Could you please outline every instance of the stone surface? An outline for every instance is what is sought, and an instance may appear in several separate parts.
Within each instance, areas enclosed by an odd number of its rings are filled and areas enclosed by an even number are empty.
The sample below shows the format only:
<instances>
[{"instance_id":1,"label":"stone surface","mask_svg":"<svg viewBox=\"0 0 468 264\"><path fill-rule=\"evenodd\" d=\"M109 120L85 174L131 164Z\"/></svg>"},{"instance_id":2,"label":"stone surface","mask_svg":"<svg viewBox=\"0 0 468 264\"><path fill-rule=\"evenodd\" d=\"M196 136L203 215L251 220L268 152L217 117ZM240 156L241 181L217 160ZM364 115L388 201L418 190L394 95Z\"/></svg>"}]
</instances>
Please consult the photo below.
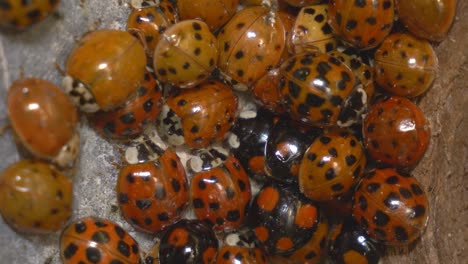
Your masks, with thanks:
<instances>
[{"instance_id":1,"label":"stone surface","mask_svg":"<svg viewBox=\"0 0 468 264\"><path fill-rule=\"evenodd\" d=\"M438 54L440 71L437 79L432 88L419 100L419 104L430 121L432 132L431 144L427 153L414 172L414 176L418 178L426 188L431 207L429 225L423 237L414 245L409 248L391 250L382 262L386 264L407 263L465 263L468 257L466 248L468 244L467 223L468 196L466 178L468 171L467 139L468 123L468 97L465 93L468 82L468 55L466 46L468 45L468 4L463 0L458 3L457 17L449 36L435 48ZM6 115L4 101L6 90L11 82L21 75L28 77L32 76L47 79L59 84L61 77L55 67L55 63L63 67L66 56L76 41L86 32L100 28L124 28L129 9L124 0L62 0L57 13L38 25L20 34L0 34L0 126L6 124ZM75 208L73 218L94 215L117 221L140 242L143 250L149 249L154 239L150 236L135 232L120 216L114 191L117 173L116 163L120 155L110 143L100 138L83 123L81 129L82 142L81 155L75 177ZM42 264L60 264L58 248L59 233L43 236L29 236L16 234L0 220L0 249L1 263ZM8 130L0 138L0 170L19 159L14 146L11 134ZM400 253L409 251L409 255Z\"/></svg>"}]
</instances>

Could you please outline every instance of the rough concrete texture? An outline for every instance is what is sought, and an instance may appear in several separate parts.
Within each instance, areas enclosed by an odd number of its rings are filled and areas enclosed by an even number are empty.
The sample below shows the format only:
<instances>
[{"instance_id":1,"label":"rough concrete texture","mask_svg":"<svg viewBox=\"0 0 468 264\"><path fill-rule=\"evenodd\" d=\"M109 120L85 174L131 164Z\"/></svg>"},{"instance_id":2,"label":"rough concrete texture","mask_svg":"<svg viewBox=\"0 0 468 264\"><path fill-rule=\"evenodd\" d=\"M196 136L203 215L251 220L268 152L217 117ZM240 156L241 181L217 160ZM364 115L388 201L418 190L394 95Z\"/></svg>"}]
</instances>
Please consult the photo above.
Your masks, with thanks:
<instances>
[{"instance_id":1,"label":"rough concrete texture","mask_svg":"<svg viewBox=\"0 0 468 264\"><path fill-rule=\"evenodd\" d=\"M468 4L463 0L458 3L457 18L449 36L436 48L439 59L439 76L431 89L419 100L419 104L428 117L431 124L432 135L430 148L414 172L414 176L420 180L428 192L431 209L429 225L423 237L409 249L392 250L390 254L383 259L382 263L455 263L465 263L468 257L466 250L468 236L467 220L468 196L466 180L468 172L467 141L466 135L468 130L467 117L468 108L466 90L468 79L468 55L466 47L468 43ZM10 83L23 73L25 77L34 76L60 83L60 75L54 66L55 61L63 67L66 56L78 38L88 31L98 28L124 28L129 9L124 0L62 0L57 13L42 23L20 34L0 34L0 125L6 124L6 114L4 102L5 93ZM75 197L74 218L92 215L108 218L117 221L140 242L143 250L148 250L155 238L134 231L122 218L118 210L114 189L117 172L115 164L119 155L113 146L100 138L83 123L81 129L82 142L81 155L76 173L74 193ZM0 220L0 263L41 264L60 263L58 248L59 233L42 236L18 235ZM0 171L19 159L11 135L8 131L0 137Z\"/></svg>"}]
</instances>

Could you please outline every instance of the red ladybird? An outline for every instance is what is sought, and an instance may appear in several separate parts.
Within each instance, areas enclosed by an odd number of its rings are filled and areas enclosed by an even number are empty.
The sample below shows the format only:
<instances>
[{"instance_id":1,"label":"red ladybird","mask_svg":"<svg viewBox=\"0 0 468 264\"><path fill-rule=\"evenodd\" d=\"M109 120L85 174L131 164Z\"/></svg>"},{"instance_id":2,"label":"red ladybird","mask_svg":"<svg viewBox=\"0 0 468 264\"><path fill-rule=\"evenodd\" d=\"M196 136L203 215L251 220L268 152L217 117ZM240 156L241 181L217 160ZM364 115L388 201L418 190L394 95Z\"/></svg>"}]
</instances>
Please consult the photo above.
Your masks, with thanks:
<instances>
[{"instance_id":1,"label":"red ladybird","mask_svg":"<svg viewBox=\"0 0 468 264\"><path fill-rule=\"evenodd\" d=\"M198 220L190 220L184 219L166 228L160 240L159 255L159 263L164 264L185 263L214 264L216 260L216 256L218 248L218 240L209 225L202 221Z\"/></svg>"},{"instance_id":2,"label":"red ladybird","mask_svg":"<svg viewBox=\"0 0 468 264\"><path fill-rule=\"evenodd\" d=\"M246 173L237 159L230 155L223 163L218 166L201 171L197 173L192 177L190 187L191 201L196 217L199 219L212 224L215 231L226 231L236 229L241 226L244 222L246 211L246 207L250 201L251 195L250 182Z\"/></svg>"},{"instance_id":3,"label":"red ladybird","mask_svg":"<svg viewBox=\"0 0 468 264\"><path fill-rule=\"evenodd\" d=\"M425 92L432 84L436 76L438 63L436 54L430 43L424 40L416 38L411 35L402 33L397 33L388 36L377 50L375 54L375 79L378 84L390 93L401 96L411 97L415 97Z\"/></svg>"},{"instance_id":4,"label":"red ladybird","mask_svg":"<svg viewBox=\"0 0 468 264\"><path fill-rule=\"evenodd\" d=\"M354 1L346 0L333 0L329 2L329 9L330 23L335 33L341 37L344 41L357 48L363 49L367 49L375 47L387 36L392 28L394 17L394 0L358 0Z\"/></svg>"},{"instance_id":5,"label":"red ladybird","mask_svg":"<svg viewBox=\"0 0 468 264\"><path fill-rule=\"evenodd\" d=\"M363 229L372 237L386 244L396 246L406 245L416 240L423 232L428 222L429 213L428 202L425 192L417 180L413 177L399 174L395 169L377 169L368 174L362 181L354 196L353 216Z\"/></svg>"},{"instance_id":6,"label":"red ladybird","mask_svg":"<svg viewBox=\"0 0 468 264\"><path fill-rule=\"evenodd\" d=\"M406 98L393 96L373 105L363 123L363 136L364 145L373 159L389 165L400 167L412 167L420 160L426 151L429 144L430 136L430 128L428 122L420 108Z\"/></svg>"},{"instance_id":7,"label":"red ladybird","mask_svg":"<svg viewBox=\"0 0 468 264\"><path fill-rule=\"evenodd\" d=\"M218 65L221 70L231 78L240 83L250 86L266 73L270 69L276 66L280 61L285 45L285 29L283 24L277 13L264 7L258 6L253 7L248 7L236 13L232 19L223 27L218 36L218 43L220 51Z\"/></svg>"},{"instance_id":8,"label":"red ladybird","mask_svg":"<svg viewBox=\"0 0 468 264\"><path fill-rule=\"evenodd\" d=\"M319 217L319 211L316 205L310 200L306 198L293 188L278 184L271 183L264 185L252 202L248 214L248 226L253 230L255 237L270 255L288 255L307 243L313 235L316 230Z\"/></svg>"},{"instance_id":9,"label":"red ladybird","mask_svg":"<svg viewBox=\"0 0 468 264\"><path fill-rule=\"evenodd\" d=\"M316 52L302 53L291 57L280 66L282 78L280 82L280 92L285 101L286 108L294 119L300 120L313 125L322 126L331 126L337 124L339 115L344 103L355 87L355 78L353 72L344 64L336 58L329 55Z\"/></svg>"},{"instance_id":10,"label":"red ladybird","mask_svg":"<svg viewBox=\"0 0 468 264\"><path fill-rule=\"evenodd\" d=\"M364 171L366 160L364 149L357 138L344 129L333 129L326 132L315 140L308 148L303 155L299 171L299 186L302 193L308 198L321 201L333 199L350 191L351 187L358 181Z\"/></svg>"},{"instance_id":11,"label":"red ladybird","mask_svg":"<svg viewBox=\"0 0 468 264\"><path fill-rule=\"evenodd\" d=\"M215 142L219 142L223 140L234 123L237 117L237 108L238 104L237 97L229 86L217 81L207 81L191 89L178 90L176 93L168 97L157 122L157 126L159 133L164 140L173 145L181 145L185 143L192 148L205 148Z\"/></svg>"},{"instance_id":12,"label":"red ladybird","mask_svg":"<svg viewBox=\"0 0 468 264\"><path fill-rule=\"evenodd\" d=\"M138 89L135 97L125 103L125 105L115 110L106 112L100 111L90 116L89 115L90 125L92 126L105 137L113 139L122 139L124 140L135 137L142 133L147 124L154 123L160 113L162 106L162 90L160 86L156 81L154 73L147 71L143 81Z\"/></svg>"},{"instance_id":13,"label":"red ladybird","mask_svg":"<svg viewBox=\"0 0 468 264\"><path fill-rule=\"evenodd\" d=\"M172 149L168 148L160 157L158 161L127 165L121 168L118 178L117 185L117 196L121 211L126 220L134 226L141 230L151 233L157 232L174 222L180 219L187 206L189 198L187 179L184 168L178 157Z\"/></svg>"},{"instance_id":14,"label":"red ladybird","mask_svg":"<svg viewBox=\"0 0 468 264\"><path fill-rule=\"evenodd\" d=\"M140 254L138 243L121 227L117 224L111 221L94 217L85 217L71 222L63 231L60 238L60 251L61 259L64 264L95 263L118 263L139 264Z\"/></svg>"}]
</instances>

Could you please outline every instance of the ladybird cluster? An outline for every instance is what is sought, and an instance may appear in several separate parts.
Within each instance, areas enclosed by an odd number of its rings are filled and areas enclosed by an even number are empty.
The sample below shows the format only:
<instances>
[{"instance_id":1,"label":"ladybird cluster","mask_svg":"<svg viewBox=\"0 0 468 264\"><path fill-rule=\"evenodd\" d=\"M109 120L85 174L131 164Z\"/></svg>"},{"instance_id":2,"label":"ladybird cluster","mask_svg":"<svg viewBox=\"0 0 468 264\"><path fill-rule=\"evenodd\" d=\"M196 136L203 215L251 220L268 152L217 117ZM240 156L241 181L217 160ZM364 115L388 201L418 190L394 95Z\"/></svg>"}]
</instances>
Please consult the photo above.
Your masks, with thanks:
<instances>
[{"instance_id":1,"label":"ladybird cluster","mask_svg":"<svg viewBox=\"0 0 468 264\"><path fill-rule=\"evenodd\" d=\"M132 2L126 30L100 29L85 34L70 52L66 61L62 89L48 81L37 78L19 79L11 84L7 98L8 117L19 149L25 158L7 168L0 177L0 213L7 224L20 233L41 233L61 230L60 253L63 263L234 263L319 263L324 257L335 263L378 263L385 246L405 246L416 241L423 233L428 221L429 207L425 190L411 174L428 147L430 136L429 122L413 100L429 89L437 73L437 57L430 43L444 38L453 20L455 9L454 1L340 0L321 1L209 0L198 1L140 0ZM90 216L70 221L72 209L72 178L74 162L79 152L80 137L77 128L80 113L104 139L127 145L116 181L116 199L124 219L137 230L158 237L154 248L142 255L137 242L118 223ZM23 30L47 16L60 1L27 1L11 0L0 3L0 25L7 29Z\"/></svg>"}]
</instances>

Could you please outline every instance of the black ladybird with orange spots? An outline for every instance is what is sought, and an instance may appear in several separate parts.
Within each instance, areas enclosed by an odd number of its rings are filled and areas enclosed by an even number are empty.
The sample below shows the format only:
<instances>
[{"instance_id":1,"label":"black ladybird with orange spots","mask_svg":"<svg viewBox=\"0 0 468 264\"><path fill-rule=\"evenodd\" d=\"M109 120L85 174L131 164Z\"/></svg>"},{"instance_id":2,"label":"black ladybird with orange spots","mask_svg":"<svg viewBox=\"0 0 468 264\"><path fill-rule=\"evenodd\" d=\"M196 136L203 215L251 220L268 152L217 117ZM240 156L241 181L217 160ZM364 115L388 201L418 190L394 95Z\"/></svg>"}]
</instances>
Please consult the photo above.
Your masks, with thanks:
<instances>
[{"instance_id":1,"label":"black ladybird with orange spots","mask_svg":"<svg viewBox=\"0 0 468 264\"><path fill-rule=\"evenodd\" d=\"M343 228L332 244L330 246L330 256L334 263L339 264L378 264L382 252L381 247L370 239L365 232L360 229L352 219L345 219Z\"/></svg>"},{"instance_id":2,"label":"black ladybird with orange spots","mask_svg":"<svg viewBox=\"0 0 468 264\"><path fill-rule=\"evenodd\" d=\"M198 220L191 220L183 219L167 228L161 238L159 252L159 264L188 263L206 264L215 263L217 250L218 250L218 240L209 225L202 221Z\"/></svg>"},{"instance_id":3,"label":"black ladybird with orange spots","mask_svg":"<svg viewBox=\"0 0 468 264\"><path fill-rule=\"evenodd\" d=\"M262 188L254 199L249 210L248 217L248 225L253 231L256 238L270 255L285 255L293 252L310 240L316 230L319 217L319 209L314 203L303 196L295 189L278 184L267 184Z\"/></svg>"}]
</instances>

